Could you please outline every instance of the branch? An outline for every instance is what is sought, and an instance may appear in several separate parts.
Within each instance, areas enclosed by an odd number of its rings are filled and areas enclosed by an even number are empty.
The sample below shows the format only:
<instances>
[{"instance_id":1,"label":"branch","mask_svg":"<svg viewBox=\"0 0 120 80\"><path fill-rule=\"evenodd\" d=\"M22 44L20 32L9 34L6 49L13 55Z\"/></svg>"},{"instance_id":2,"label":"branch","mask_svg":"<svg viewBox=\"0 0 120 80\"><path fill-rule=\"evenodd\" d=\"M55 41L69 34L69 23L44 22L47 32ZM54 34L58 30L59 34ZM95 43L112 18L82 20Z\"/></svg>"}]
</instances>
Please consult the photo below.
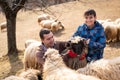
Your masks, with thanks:
<instances>
[{"instance_id":1,"label":"branch","mask_svg":"<svg viewBox=\"0 0 120 80\"><path fill-rule=\"evenodd\" d=\"M22 7L23 9L25 2L28 0L16 0L15 3L14 5L13 3L12 9L14 12L18 12Z\"/></svg>"},{"instance_id":2,"label":"branch","mask_svg":"<svg viewBox=\"0 0 120 80\"><path fill-rule=\"evenodd\" d=\"M6 14L8 14L12 12L12 10L9 5L7 1L5 0L0 0L0 4L2 11Z\"/></svg>"}]
</instances>

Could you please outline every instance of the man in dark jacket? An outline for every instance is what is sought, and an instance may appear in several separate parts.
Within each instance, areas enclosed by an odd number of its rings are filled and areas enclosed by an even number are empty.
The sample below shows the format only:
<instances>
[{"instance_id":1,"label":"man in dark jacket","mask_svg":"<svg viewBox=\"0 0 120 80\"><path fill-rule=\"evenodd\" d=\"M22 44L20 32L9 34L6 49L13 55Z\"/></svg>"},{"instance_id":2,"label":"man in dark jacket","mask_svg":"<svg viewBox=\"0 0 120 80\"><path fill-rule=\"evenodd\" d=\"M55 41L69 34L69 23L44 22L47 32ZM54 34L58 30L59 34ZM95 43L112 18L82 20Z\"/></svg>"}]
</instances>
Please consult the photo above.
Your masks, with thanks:
<instances>
[{"instance_id":1,"label":"man in dark jacket","mask_svg":"<svg viewBox=\"0 0 120 80\"><path fill-rule=\"evenodd\" d=\"M54 48L60 51L59 52L59 53L63 53L62 52L65 48L65 43L67 42L54 41L54 37L53 33L49 30L45 28L44 28L40 30L39 34L42 44L40 45L36 55L37 59L38 66L39 66L41 70L42 68L40 67L43 67L44 61L43 57L45 52L46 52L48 48Z\"/></svg>"}]
</instances>

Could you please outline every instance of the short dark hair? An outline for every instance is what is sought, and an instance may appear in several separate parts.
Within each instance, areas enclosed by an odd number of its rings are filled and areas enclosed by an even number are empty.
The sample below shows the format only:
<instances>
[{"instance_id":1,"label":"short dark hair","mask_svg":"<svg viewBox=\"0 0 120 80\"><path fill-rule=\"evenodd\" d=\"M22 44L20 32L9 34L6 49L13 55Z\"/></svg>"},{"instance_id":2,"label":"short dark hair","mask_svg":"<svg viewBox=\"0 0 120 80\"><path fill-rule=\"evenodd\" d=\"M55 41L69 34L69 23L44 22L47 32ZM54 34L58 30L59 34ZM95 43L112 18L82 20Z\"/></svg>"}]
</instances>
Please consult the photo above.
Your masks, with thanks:
<instances>
[{"instance_id":1,"label":"short dark hair","mask_svg":"<svg viewBox=\"0 0 120 80\"><path fill-rule=\"evenodd\" d=\"M41 39L44 39L44 34L48 34L52 31L48 30L50 29L44 28L40 30L39 35Z\"/></svg>"},{"instance_id":2,"label":"short dark hair","mask_svg":"<svg viewBox=\"0 0 120 80\"><path fill-rule=\"evenodd\" d=\"M96 13L94 9L87 9L89 10L85 11L84 16L94 15L94 17L96 17Z\"/></svg>"}]
</instances>

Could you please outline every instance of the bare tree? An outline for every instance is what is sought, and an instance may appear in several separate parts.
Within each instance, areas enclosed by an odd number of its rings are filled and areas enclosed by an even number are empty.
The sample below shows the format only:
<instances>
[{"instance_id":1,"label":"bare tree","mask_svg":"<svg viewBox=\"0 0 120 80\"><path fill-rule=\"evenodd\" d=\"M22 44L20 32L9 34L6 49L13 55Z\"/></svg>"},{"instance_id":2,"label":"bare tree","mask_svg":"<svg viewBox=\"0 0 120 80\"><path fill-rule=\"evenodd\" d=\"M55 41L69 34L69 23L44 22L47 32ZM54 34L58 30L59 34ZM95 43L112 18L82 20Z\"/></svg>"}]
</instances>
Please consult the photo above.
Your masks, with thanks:
<instances>
[{"instance_id":1,"label":"bare tree","mask_svg":"<svg viewBox=\"0 0 120 80\"><path fill-rule=\"evenodd\" d=\"M27 0L0 0L0 6L2 10L5 15L7 23L7 35L8 49L8 53L6 54L10 55L13 54L11 55L15 54L18 54L18 51L16 43L16 20L17 12L22 8L23 8L26 1Z\"/></svg>"}]
</instances>

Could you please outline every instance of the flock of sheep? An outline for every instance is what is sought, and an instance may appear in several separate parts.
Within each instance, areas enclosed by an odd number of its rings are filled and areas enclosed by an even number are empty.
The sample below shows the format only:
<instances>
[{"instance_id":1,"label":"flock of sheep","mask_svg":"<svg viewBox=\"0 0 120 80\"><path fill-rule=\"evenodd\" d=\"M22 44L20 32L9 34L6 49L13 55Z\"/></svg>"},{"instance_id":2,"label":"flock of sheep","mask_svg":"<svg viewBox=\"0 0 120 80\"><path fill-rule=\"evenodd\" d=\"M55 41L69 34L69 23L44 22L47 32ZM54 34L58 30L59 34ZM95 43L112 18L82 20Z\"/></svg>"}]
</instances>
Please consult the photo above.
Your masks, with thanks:
<instances>
[{"instance_id":1,"label":"flock of sheep","mask_svg":"<svg viewBox=\"0 0 120 80\"><path fill-rule=\"evenodd\" d=\"M120 41L120 18L116 19L115 21L111 21L111 19L102 20L98 20L98 22L99 22L103 25L106 36L106 41L107 43Z\"/></svg>"},{"instance_id":2,"label":"flock of sheep","mask_svg":"<svg viewBox=\"0 0 120 80\"><path fill-rule=\"evenodd\" d=\"M41 45L41 43L37 41L33 40L27 40L25 44L26 47L24 55L24 66L25 71L24 71L18 76L10 76L2 80L120 80L120 75L119 77L120 71L120 57L119 57L112 59L101 59L94 62L92 62L86 65L85 67L77 69L78 70L72 69L66 65L63 59L63 58L62 54L61 56L58 50L54 49L51 48L46 51L43 57L45 58L45 62L43 66L43 67L38 66L36 62L37 62L36 59L35 53L37 52L39 45ZM76 39L78 39L79 38L75 38L72 42L74 42L78 43ZM41 69L43 70L40 70Z\"/></svg>"},{"instance_id":3,"label":"flock of sheep","mask_svg":"<svg viewBox=\"0 0 120 80\"><path fill-rule=\"evenodd\" d=\"M38 24L43 28L47 28L51 30L53 32L55 32L59 30L60 29L64 29L64 27L63 23L57 20L58 19L52 19L54 18L50 17L51 16L47 14L43 14L39 16L38 17Z\"/></svg>"}]
</instances>

